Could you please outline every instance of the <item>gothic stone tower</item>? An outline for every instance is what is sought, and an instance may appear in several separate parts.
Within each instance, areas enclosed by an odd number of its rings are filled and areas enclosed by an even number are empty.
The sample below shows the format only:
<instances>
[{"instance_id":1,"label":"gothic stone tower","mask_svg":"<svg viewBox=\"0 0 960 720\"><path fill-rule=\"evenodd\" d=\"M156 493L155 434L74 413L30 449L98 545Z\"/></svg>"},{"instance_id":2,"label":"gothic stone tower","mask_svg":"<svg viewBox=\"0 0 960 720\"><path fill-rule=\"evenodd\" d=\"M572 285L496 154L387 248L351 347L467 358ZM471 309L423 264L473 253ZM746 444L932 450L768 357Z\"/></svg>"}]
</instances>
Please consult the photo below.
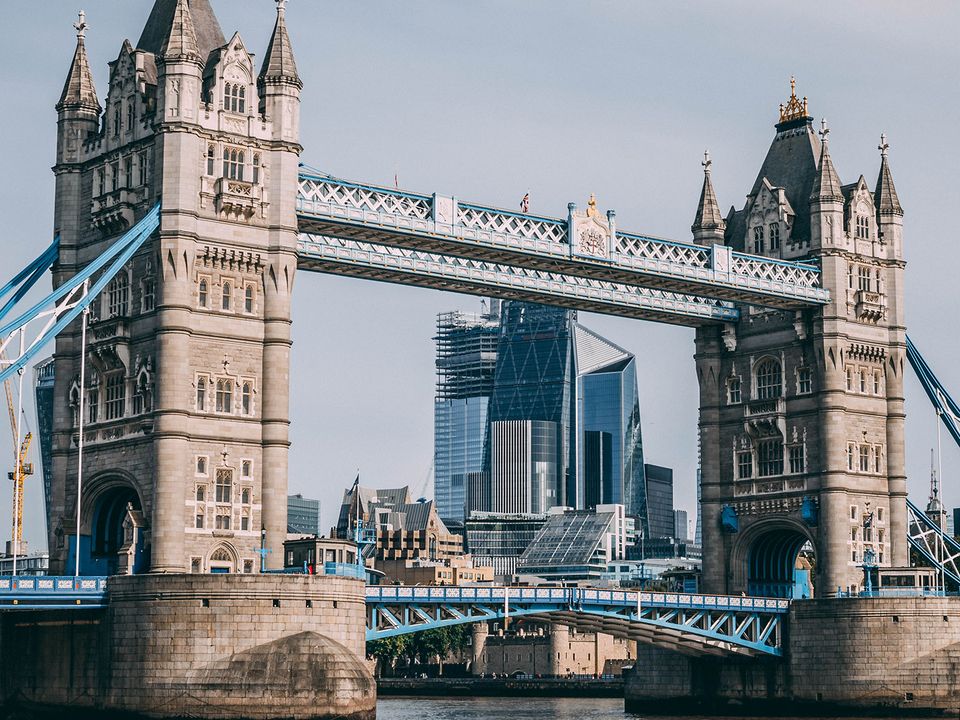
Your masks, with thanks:
<instances>
[{"instance_id":1,"label":"gothic stone tower","mask_svg":"<svg viewBox=\"0 0 960 720\"><path fill-rule=\"evenodd\" d=\"M290 297L296 265L295 201L299 147L300 82L285 25L283 3L258 76L253 56L237 33L227 42L207 0L156 0L136 48L126 40L110 67L110 84L102 110L95 90L84 45L85 18L78 23L78 44L58 110L55 227L63 244L53 283L74 275L160 201L162 207L161 228L96 301L89 317L86 387L80 389L80 324L58 338L56 348L53 497L50 508L52 572L72 571L74 546L79 534L82 573L150 570L154 572L258 571L262 544L271 552L266 561L280 562L286 527ZM85 441L80 529L76 529L78 417L81 391L85 392Z\"/></svg>"},{"instance_id":2,"label":"gothic stone tower","mask_svg":"<svg viewBox=\"0 0 960 720\"><path fill-rule=\"evenodd\" d=\"M788 312L742 306L738 324L697 330L696 361L701 400L702 496L705 589L714 593L791 594L797 555L808 542L815 555L814 593L822 597L863 584L863 562L886 566L907 564L905 500L903 377L905 358L903 295L902 215L887 159L887 144L881 139L881 168L872 193L862 176L853 184L841 185L829 153L826 123L817 137L805 102L793 94L781 113L774 140L743 209L721 216L711 181L709 160L693 233L699 244L727 244L735 250L818 265L832 301L822 309Z\"/></svg>"}]
</instances>

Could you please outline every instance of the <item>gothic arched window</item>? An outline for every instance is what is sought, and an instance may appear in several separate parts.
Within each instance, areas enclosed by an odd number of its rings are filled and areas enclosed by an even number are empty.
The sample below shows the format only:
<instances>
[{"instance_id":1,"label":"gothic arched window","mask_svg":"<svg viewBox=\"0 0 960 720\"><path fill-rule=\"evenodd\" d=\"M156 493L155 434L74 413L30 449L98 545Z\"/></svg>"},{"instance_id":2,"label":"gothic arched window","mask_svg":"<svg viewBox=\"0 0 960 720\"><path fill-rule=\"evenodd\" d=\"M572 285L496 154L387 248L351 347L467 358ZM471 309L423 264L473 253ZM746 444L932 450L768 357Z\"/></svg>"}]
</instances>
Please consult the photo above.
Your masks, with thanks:
<instances>
[{"instance_id":1,"label":"gothic arched window","mask_svg":"<svg viewBox=\"0 0 960 720\"><path fill-rule=\"evenodd\" d=\"M226 83L224 90L224 109L233 112L245 113L245 87L235 83Z\"/></svg>"},{"instance_id":2,"label":"gothic arched window","mask_svg":"<svg viewBox=\"0 0 960 720\"><path fill-rule=\"evenodd\" d=\"M858 214L856 217L856 235L857 239L869 239L869 216L862 214Z\"/></svg>"},{"instance_id":3,"label":"gothic arched window","mask_svg":"<svg viewBox=\"0 0 960 720\"><path fill-rule=\"evenodd\" d=\"M231 306L232 292L232 284L228 281L224 281L222 287L222 310L230 310Z\"/></svg>"},{"instance_id":4,"label":"gothic arched window","mask_svg":"<svg viewBox=\"0 0 960 720\"><path fill-rule=\"evenodd\" d=\"M246 99L245 101L246 90L245 86L239 86L238 97L238 106L237 111L241 114L245 113L246 109Z\"/></svg>"},{"instance_id":5,"label":"gothic arched window","mask_svg":"<svg viewBox=\"0 0 960 720\"><path fill-rule=\"evenodd\" d=\"M244 311L247 313L253 313L253 307L254 291L252 285L246 285L244 292Z\"/></svg>"},{"instance_id":6,"label":"gothic arched window","mask_svg":"<svg viewBox=\"0 0 960 720\"><path fill-rule=\"evenodd\" d=\"M756 397L760 400L772 399L780 397L782 393L782 375L780 363L773 359L767 359L759 363L756 370Z\"/></svg>"},{"instance_id":7,"label":"gothic arched window","mask_svg":"<svg viewBox=\"0 0 960 720\"><path fill-rule=\"evenodd\" d=\"M128 311L129 297L129 278L125 271L122 271L111 280L107 290L108 314L110 318L117 317L125 317Z\"/></svg>"},{"instance_id":8,"label":"gothic arched window","mask_svg":"<svg viewBox=\"0 0 960 720\"><path fill-rule=\"evenodd\" d=\"M208 281L204 279L199 280L198 295L198 303L201 308L206 308L208 304Z\"/></svg>"},{"instance_id":9,"label":"gothic arched window","mask_svg":"<svg viewBox=\"0 0 960 720\"><path fill-rule=\"evenodd\" d=\"M250 415L252 411L252 384L249 382L244 382L241 391L241 395L242 413L245 415Z\"/></svg>"},{"instance_id":10,"label":"gothic arched window","mask_svg":"<svg viewBox=\"0 0 960 720\"><path fill-rule=\"evenodd\" d=\"M222 468L217 470L216 477L216 494L215 498L217 503L232 503L233 499L232 493L233 475L233 471L228 468Z\"/></svg>"},{"instance_id":11,"label":"gothic arched window","mask_svg":"<svg viewBox=\"0 0 960 720\"><path fill-rule=\"evenodd\" d=\"M198 378L196 388L197 388L196 405L198 411L204 411L205 407L207 387L207 383L205 378Z\"/></svg>"},{"instance_id":12,"label":"gothic arched window","mask_svg":"<svg viewBox=\"0 0 960 720\"><path fill-rule=\"evenodd\" d=\"M233 383L231 379L218 379L216 383L216 411L219 412L229 413L233 411L232 399Z\"/></svg>"}]
</instances>

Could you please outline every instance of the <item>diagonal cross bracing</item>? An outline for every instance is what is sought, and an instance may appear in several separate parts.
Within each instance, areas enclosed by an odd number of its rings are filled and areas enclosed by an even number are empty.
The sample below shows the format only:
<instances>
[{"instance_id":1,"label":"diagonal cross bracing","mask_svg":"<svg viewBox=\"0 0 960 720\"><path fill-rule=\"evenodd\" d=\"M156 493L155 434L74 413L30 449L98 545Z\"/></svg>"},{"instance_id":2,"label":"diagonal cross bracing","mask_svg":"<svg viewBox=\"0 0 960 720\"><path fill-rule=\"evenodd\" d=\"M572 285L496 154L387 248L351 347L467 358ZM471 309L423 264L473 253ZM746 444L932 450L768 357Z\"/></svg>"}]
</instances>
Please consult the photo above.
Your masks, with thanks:
<instances>
[{"instance_id":1,"label":"diagonal cross bracing","mask_svg":"<svg viewBox=\"0 0 960 720\"><path fill-rule=\"evenodd\" d=\"M544 303L581 310L691 326L721 322L735 322L739 317L739 310L726 302L552 272L334 237L301 233L298 244L300 269L500 298Z\"/></svg>"},{"instance_id":2,"label":"diagonal cross bracing","mask_svg":"<svg viewBox=\"0 0 960 720\"><path fill-rule=\"evenodd\" d=\"M468 622L498 620L508 624L511 618L524 617L561 623L652 643L690 654L776 656L782 653L782 624L789 609L789 601L775 599L570 588L442 587L372 586L367 588L367 639L372 640ZM436 613L426 612L429 607L436 607ZM392 621L404 617L406 622Z\"/></svg>"},{"instance_id":3,"label":"diagonal cross bracing","mask_svg":"<svg viewBox=\"0 0 960 720\"><path fill-rule=\"evenodd\" d=\"M297 201L298 222L301 233L323 235L557 273L688 295L788 309L821 305L829 302L829 293L820 286L820 270L814 266L733 252L724 246L705 247L613 230L607 252L602 257L575 253L569 239L573 221L521 214L435 195L423 195L301 173Z\"/></svg>"}]
</instances>

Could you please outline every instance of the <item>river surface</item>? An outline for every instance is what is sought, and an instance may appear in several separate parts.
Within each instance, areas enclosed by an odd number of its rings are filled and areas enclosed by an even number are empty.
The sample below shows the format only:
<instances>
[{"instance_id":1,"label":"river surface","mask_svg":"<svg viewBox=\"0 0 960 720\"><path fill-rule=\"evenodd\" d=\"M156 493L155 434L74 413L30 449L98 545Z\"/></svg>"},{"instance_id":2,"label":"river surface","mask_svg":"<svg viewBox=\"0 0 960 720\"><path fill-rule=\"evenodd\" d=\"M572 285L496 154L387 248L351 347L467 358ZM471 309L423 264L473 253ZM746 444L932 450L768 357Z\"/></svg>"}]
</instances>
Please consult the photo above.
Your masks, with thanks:
<instances>
[{"instance_id":1,"label":"river surface","mask_svg":"<svg viewBox=\"0 0 960 720\"><path fill-rule=\"evenodd\" d=\"M426 697L418 698L387 697L377 700L377 720L637 720L642 717L646 720L651 720L652 716L643 716L624 713L624 700L616 698L586 699L576 698L496 698L490 697L466 698L446 698ZM707 718L684 718L674 717L669 720L710 720Z\"/></svg>"}]
</instances>

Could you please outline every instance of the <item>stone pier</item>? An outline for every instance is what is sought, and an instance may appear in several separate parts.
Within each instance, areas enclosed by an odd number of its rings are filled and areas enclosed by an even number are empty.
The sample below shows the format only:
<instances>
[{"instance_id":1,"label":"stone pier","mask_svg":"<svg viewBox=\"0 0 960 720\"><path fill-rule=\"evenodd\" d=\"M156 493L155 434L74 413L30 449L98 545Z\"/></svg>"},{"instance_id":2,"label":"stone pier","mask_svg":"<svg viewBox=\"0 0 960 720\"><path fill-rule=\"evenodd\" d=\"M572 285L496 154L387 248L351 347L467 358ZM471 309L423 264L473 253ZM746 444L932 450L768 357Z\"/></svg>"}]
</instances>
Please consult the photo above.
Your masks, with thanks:
<instances>
[{"instance_id":1,"label":"stone pier","mask_svg":"<svg viewBox=\"0 0 960 720\"><path fill-rule=\"evenodd\" d=\"M645 645L638 646L638 660L625 685L626 710L636 712L655 710L658 714L701 712L728 714L811 715L823 716L878 714L935 716L956 715L960 702L960 597L942 598L888 598L807 600L792 603L783 659L691 657Z\"/></svg>"},{"instance_id":2,"label":"stone pier","mask_svg":"<svg viewBox=\"0 0 960 720\"><path fill-rule=\"evenodd\" d=\"M114 576L108 584L109 603L107 609L11 612L0 615L0 686L4 708L18 708L32 714L72 712L121 717L182 717L241 720L347 718L351 720L374 719L377 688L363 660L365 639L364 582L355 579L324 576L240 575Z\"/></svg>"}]
</instances>

